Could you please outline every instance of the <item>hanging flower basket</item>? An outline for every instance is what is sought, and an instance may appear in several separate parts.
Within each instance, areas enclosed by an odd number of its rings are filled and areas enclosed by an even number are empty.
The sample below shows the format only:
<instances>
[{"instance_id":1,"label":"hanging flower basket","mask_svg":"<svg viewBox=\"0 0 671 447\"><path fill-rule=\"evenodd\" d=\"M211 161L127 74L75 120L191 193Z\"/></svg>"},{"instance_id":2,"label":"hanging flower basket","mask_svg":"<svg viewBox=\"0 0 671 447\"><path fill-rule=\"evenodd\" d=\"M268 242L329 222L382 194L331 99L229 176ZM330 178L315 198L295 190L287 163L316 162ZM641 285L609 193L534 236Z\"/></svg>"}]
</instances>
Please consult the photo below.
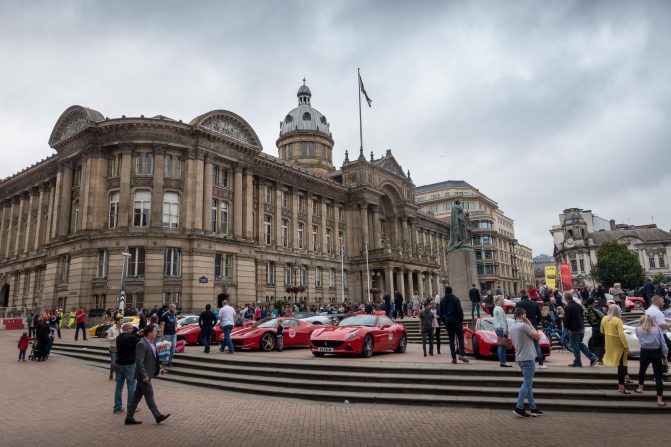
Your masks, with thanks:
<instances>
[{"instance_id":1,"label":"hanging flower basket","mask_svg":"<svg viewBox=\"0 0 671 447\"><path fill-rule=\"evenodd\" d=\"M297 285L299 286L289 286L285 289L287 293L291 293L295 294L304 292L306 289L306 287L302 285Z\"/></svg>"}]
</instances>

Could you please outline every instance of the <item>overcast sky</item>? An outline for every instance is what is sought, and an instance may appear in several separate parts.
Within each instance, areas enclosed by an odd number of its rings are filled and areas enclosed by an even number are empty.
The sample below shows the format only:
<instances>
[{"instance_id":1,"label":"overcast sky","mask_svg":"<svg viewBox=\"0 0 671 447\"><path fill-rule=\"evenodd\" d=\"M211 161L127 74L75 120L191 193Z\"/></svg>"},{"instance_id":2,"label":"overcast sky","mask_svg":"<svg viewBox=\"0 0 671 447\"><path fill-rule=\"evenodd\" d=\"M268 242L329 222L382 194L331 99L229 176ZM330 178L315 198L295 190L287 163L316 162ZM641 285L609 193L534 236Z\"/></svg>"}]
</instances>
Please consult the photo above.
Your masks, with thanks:
<instances>
[{"instance_id":1,"label":"overcast sky","mask_svg":"<svg viewBox=\"0 0 671 447\"><path fill-rule=\"evenodd\" d=\"M517 239L533 248L535 254L553 252L549 230L565 207L582 207L619 222L648 223L652 220L667 231L671 226L671 207L667 206L671 184L671 4L663 1L448 2L336 1L200 2L139 1L13 2L4 0L0 6L0 179L53 153L46 143L57 119L67 107L76 104L92 108L109 117L161 114L186 121L212 109L226 109L243 116L257 132L267 153L275 155L280 120L297 104L296 91L304 75L313 93L312 105L328 117L335 142L334 163L340 167L346 149L356 156L359 145L356 70L359 66L374 107L363 109L364 149L379 156L389 147L417 186L449 179L467 181L495 200L515 223Z\"/></svg>"}]
</instances>

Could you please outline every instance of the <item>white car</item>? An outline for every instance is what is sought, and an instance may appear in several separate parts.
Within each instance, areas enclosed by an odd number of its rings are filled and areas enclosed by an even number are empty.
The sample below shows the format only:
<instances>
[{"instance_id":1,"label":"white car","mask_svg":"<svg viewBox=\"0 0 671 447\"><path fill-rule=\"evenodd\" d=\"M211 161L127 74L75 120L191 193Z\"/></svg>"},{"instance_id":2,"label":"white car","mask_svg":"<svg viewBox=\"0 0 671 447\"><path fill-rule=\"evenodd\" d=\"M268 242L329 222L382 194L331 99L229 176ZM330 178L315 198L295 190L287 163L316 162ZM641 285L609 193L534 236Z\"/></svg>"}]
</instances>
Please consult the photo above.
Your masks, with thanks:
<instances>
[{"instance_id":1,"label":"white car","mask_svg":"<svg viewBox=\"0 0 671 447\"><path fill-rule=\"evenodd\" d=\"M315 315L317 316L306 317L308 318L302 318L301 320L312 324L323 325L332 325L332 318L325 316Z\"/></svg>"},{"instance_id":2,"label":"white car","mask_svg":"<svg viewBox=\"0 0 671 447\"><path fill-rule=\"evenodd\" d=\"M635 333L635 329L640 326L640 321L636 319L634 320L628 320L623 322L624 333L628 344L628 357L640 357L640 343ZM592 331L591 327L586 327L583 342L591 349L589 342L592 334ZM671 340L671 329L665 333L667 339ZM667 323L671 322L671 318L666 318Z\"/></svg>"},{"instance_id":3,"label":"white car","mask_svg":"<svg viewBox=\"0 0 671 447\"><path fill-rule=\"evenodd\" d=\"M186 315L181 315L179 320L177 322L177 328L178 328L191 324L198 323L199 319L199 315L189 314L184 314Z\"/></svg>"}]
</instances>

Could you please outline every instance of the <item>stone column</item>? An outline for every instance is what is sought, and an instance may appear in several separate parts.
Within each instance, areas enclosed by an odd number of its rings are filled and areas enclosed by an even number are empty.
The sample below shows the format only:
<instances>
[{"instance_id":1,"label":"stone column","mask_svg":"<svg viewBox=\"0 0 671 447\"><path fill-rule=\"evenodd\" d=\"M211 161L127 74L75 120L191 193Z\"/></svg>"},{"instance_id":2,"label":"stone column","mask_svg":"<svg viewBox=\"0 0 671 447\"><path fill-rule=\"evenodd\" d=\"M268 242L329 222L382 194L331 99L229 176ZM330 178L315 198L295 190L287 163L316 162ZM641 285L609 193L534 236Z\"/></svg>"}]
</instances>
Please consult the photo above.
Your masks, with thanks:
<instances>
[{"instance_id":1,"label":"stone column","mask_svg":"<svg viewBox=\"0 0 671 447\"><path fill-rule=\"evenodd\" d=\"M408 302L411 298L414 292L413 279L412 273L413 274L412 270L405 271L405 275L407 275L407 279L406 284L407 282L408 295L404 296L405 302Z\"/></svg>"},{"instance_id":2,"label":"stone column","mask_svg":"<svg viewBox=\"0 0 671 447\"><path fill-rule=\"evenodd\" d=\"M54 227L55 227L54 223L56 219L56 193L57 189L56 186L56 182L48 184L49 192L49 200L47 220L44 232L45 236L43 243L47 244L53 236L52 232Z\"/></svg>"},{"instance_id":3,"label":"stone column","mask_svg":"<svg viewBox=\"0 0 671 447\"><path fill-rule=\"evenodd\" d=\"M11 243L14 239L14 233L16 225L14 224L13 219L16 212L16 205L19 199L15 196L15 197L11 198L11 204L9 214L8 224L7 237L6 235L5 257L10 257L11 253Z\"/></svg>"},{"instance_id":4,"label":"stone column","mask_svg":"<svg viewBox=\"0 0 671 447\"><path fill-rule=\"evenodd\" d=\"M414 254L417 250L417 235L416 226L414 220L409 220L410 230L410 239L411 247L410 252Z\"/></svg>"},{"instance_id":5,"label":"stone column","mask_svg":"<svg viewBox=\"0 0 671 447\"><path fill-rule=\"evenodd\" d=\"M90 175L92 160L90 153L86 153L81 162L81 167L79 183L79 212L77 219L76 227L78 231L86 228L86 214L88 211L88 197L91 184Z\"/></svg>"},{"instance_id":6,"label":"stone column","mask_svg":"<svg viewBox=\"0 0 671 447\"><path fill-rule=\"evenodd\" d=\"M404 282L405 273L403 270L399 270L397 274L397 281L399 288L399 290L404 299L406 298L405 281Z\"/></svg>"},{"instance_id":7,"label":"stone column","mask_svg":"<svg viewBox=\"0 0 671 447\"><path fill-rule=\"evenodd\" d=\"M264 244L264 221L265 209L263 189L262 179L259 176L257 183L257 222L258 244Z\"/></svg>"},{"instance_id":8,"label":"stone column","mask_svg":"<svg viewBox=\"0 0 671 447\"><path fill-rule=\"evenodd\" d=\"M245 175L246 184L245 193L246 198L244 203L245 213L244 230L245 238L248 240L253 240L253 230L254 226L253 217L253 174L248 170Z\"/></svg>"},{"instance_id":9,"label":"stone column","mask_svg":"<svg viewBox=\"0 0 671 447\"><path fill-rule=\"evenodd\" d=\"M58 236L67 236L70 228L70 217L72 197L73 168L71 160L66 160L64 164L62 180L62 188L60 194L60 210L58 214Z\"/></svg>"},{"instance_id":10,"label":"stone column","mask_svg":"<svg viewBox=\"0 0 671 447\"><path fill-rule=\"evenodd\" d=\"M203 195L205 172L205 168L204 159L205 155L204 151L200 149L196 151L196 160L193 161L193 165L195 169L194 176L189 179L195 183L195 186L193 207L191 211L193 218L193 228L200 231L204 230L203 212L202 208L203 204ZM208 204L208 209L211 207Z\"/></svg>"},{"instance_id":11,"label":"stone column","mask_svg":"<svg viewBox=\"0 0 671 447\"><path fill-rule=\"evenodd\" d=\"M433 284L434 276L433 272L430 272L428 275L428 291L429 297L433 297L433 293L434 289Z\"/></svg>"},{"instance_id":12,"label":"stone column","mask_svg":"<svg viewBox=\"0 0 671 447\"><path fill-rule=\"evenodd\" d=\"M410 245L408 235L408 221L407 217L403 217L401 218L402 230L402 247L404 251L408 251Z\"/></svg>"},{"instance_id":13,"label":"stone column","mask_svg":"<svg viewBox=\"0 0 671 447\"><path fill-rule=\"evenodd\" d=\"M311 198L308 192L305 197L305 205L307 208L307 222L305 227L305 231L304 238L306 242L307 248L306 246L307 252L311 252L314 247L313 234L312 235L313 220L313 216Z\"/></svg>"},{"instance_id":14,"label":"stone column","mask_svg":"<svg viewBox=\"0 0 671 447\"><path fill-rule=\"evenodd\" d=\"M5 230L8 226L4 223L7 218L8 207L6 203L0 201L0 208L1 212L0 217L0 242L4 242L6 238L9 239L9 236L4 236ZM0 259L4 257L4 247L0 247Z\"/></svg>"},{"instance_id":15,"label":"stone column","mask_svg":"<svg viewBox=\"0 0 671 447\"><path fill-rule=\"evenodd\" d=\"M360 208L361 222L361 228L363 243L362 250L365 250L365 244L368 243L369 245L369 251L370 247L368 221L368 212L367 205L363 204Z\"/></svg>"},{"instance_id":16,"label":"stone column","mask_svg":"<svg viewBox=\"0 0 671 447\"><path fill-rule=\"evenodd\" d=\"M420 300L424 300L424 272L418 270L417 274L418 292Z\"/></svg>"},{"instance_id":17,"label":"stone column","mask_svg":"<svg viewBox=\"0 0 671 447\"><path fill-rule=\"evenodd\" d=\"M202 227L204 232L208 232L212 231L212 221L211 212L213 193L213 167L212 158L206 155L204 162L203 192L202 211ZM221 227L221 223L219 223L219 227ZM219 210L216 211L219 215Z\"/></svg>"},{"instance_id":18,"label":"stone column","mask_svg":"<svg viewBox=\"0 0 671 447\"><path fill-rule=\"evenodd\" d=\"M121 147L121 162L119 179L120 181L120 189L118 219L118 227L124 228L132 225L132 213L133 201L131 197L130 184L131 179L132 157L133 145L129 144L123 144ZM163 169L162 165L159 169Z\"/></svg>"},{"instance_id":19,"label":"stone column","mask_svg":"<svg viewBox=\"0 0 671 447\"><path fill-rule=\"evenodd\" d=\"M100 229L107 228L109 216L109 197L106 183L108 168L107 164L108 160L102 153L101 149L97 147L91 151L91 162L88 177L91 184L87 194L87 205L83 208L86 218L82 223L82 228L91 229Z\"/></svg>"},{"instance_id":20,"label":"stone column","mask_svg":"<svg viewBox=\"0 0 671 447\"><path fill-rule=\"evenodd\" d=\"M35 235L33 239L33 245L32 250L37 251L41 245L41 241L43 237L43 209L44 205L43 204L45 192L48 194L48 184L42 183L39 188L39 195L37 205L37 215L35 229Z\"/></svg>"},{"instance_id":21,"label":"stone column","mask_svg":"<svg viewBox=\"0 0 671 447\"><path fill-rule=\"evenodd\" d=\"M327 204L324 198L322 196L321 209L321 220L322 224L320 228L321 236L321 246L322 244L321 251L323 255L327 254L326 232L327 228ZM332 246L334 245L332 239ZM332 235L333 240L333 234Z\"/></svg>"},{"instance_id":22,"label":"stone column","mask_svg":"<svg viewBox=\"0 0 671 447\"><path fill-rule=\"evenodd\" d=\"M25 238L22 251L24 253L29 253L31 246L31 230L34 234L34 229L32 225L32 210L34 206L36 191L32 189L29 193L29 200L28 205ZM41 192L39 196L41 198Z\"/></svg>"},{"instance_id":23,"label":"stone column","mask_svg":"<svg viewBox=\"0 0 671 447\"><path fill-rule=\"evenodd\" d=\"M235 238L240 240L243 236L242 226L243 214L243 180L242 167L237 164L234 168L234 192L233 215L233 219L234 223L233 228Z\"/></svg>"},{"instance_id":24,"label":"stone column","mask_svg":"<svg viewBox=\"0 0 671 447\"><path fill-rule=\"evenodd\" d=\"M163 193L165 168L164 164L165 158L165 146L160 144L155 144L153 148L154 166L153 173L151 199L151 208L150 227L155 228L160 228L162 224ZM183 196L180 205L180 222L182 219L182 213L186 218L187 203Z\"/></svg>"},{"instance_id":25,"label":"stone column","mask_svg":"<svg viewBox=\"0 0 671 447\"><path fill-rule=\"evenodd\" d=\"M14 245L13 252L14 255L18 255L21 254L21 250L20 243L24 227L22 220L26 204L26 199L24 193L21 193L20 195L18 211L18 218L17 222L15 239L13 241Z\"/></svg>"},{"instance_id":26,"label":"stone column","mask_svg":"<svg viewBox=\"0 0 671 447\"><path fill-rule=\"evenodd\" d=\"M393 301L394 290L394 286L393 277L394 272L392 268L390 267L389 267L385 269L385 290L383 290L383 295L388 292L392 298Z\"/></svg>"},{"instance_id":27,"label":"stone column","mask_svg":"<svg viewBox=\"0 0 671 447\"><path fill-rule=\"evenodd\" d=\"M297 231L298 227L298 192L294 187L291 191L291 204L292 220L290 224L291 238L292 241L291 246L294 251L298 250L298 235ZM305 239L305 233L304 236Z\"/></svg>"},{"instance_id":28,"label":"stone column","mask_svg":"<svg viewBox=\"0 0 671 447\"><path fill-rule=\"evenodd\" d=\"M275 187L275 211L274 215L275 221L275 231L274 238L276 247L283 247L282 242L282 234L281 236L282 228L282 185L278 182L276 182ZM276 281L277 284L281 284L277 279ZM279 262L277 265L279 266Z\"/></svg>"}]
</instances>

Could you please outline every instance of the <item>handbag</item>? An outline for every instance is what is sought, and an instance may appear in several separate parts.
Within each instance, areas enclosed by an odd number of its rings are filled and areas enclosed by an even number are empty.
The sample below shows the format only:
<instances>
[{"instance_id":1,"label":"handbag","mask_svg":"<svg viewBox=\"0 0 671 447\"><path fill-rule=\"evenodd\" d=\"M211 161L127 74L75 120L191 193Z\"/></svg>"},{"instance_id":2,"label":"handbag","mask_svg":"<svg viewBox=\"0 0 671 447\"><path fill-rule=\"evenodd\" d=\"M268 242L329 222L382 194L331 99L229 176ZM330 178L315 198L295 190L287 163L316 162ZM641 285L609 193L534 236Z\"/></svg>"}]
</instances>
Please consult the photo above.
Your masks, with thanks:
<instances>
[{"instance_id":1,"label":"handbag","mask_svg":"<svg viewBox=\"0 0 671 447\"><path fill-rule=\"evenodd\" d=\"M513 348L513 344L511 340L509 338L502 336L498 336L497 339L497 346L501 346L505 348L507 350L509 350Z\"/></svg>"}]
</instances>

